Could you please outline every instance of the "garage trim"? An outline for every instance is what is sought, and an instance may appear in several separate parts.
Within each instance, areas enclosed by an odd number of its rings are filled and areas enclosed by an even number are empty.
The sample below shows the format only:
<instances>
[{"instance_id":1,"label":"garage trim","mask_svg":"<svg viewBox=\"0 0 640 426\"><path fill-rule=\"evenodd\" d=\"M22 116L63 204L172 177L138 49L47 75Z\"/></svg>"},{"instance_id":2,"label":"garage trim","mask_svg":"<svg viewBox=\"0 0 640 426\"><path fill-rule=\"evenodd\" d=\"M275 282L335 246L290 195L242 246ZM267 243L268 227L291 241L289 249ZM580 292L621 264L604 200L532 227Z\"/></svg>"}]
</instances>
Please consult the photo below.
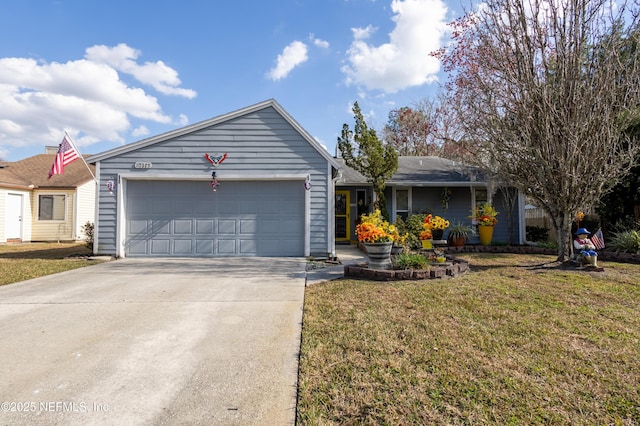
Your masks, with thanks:
<instances>
[{"instance_id":1,"label":"garage trim","mask_svg":"<svg viewBox=\"0 0 640 426\"><path fill-rule=\"evenodd\" d=\"M124 201L127 195L127 182L130 180L149 180L158 181L162 180L185 181L197 181L208 182L212 178L183 174L151 173L142 175L136 174L123 173L118 175L117 208L117 218L116 233L117 237L116 246L116 256L123 258L126 257L125 247L126 233L126 222L127 220ZM222 173L220 179L221 182L228 181L268 181L299 180L303 185L306 180L311 181L311 176L308 174L257 174L253 175L249 174ZM310 256L310 211L311 191L305 191L304 236L304 257Z\"/></svg>"}]
</instances>

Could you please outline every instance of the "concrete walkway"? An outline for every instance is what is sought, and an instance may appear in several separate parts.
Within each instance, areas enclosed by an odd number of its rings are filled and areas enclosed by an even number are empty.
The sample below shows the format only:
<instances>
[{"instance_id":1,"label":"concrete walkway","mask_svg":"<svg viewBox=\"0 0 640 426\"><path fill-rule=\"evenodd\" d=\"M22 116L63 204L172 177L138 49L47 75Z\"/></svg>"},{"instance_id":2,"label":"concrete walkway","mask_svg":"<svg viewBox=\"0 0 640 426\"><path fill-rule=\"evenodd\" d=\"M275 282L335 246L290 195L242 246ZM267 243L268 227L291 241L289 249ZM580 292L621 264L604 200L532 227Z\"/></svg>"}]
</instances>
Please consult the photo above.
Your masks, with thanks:
<instances>
[{"instance_id":1,"label":"concrete walkway","mask_svg":"<svg viewBox=\"0 0 640 426\"><path fill-rule=\"evenodd\" d=\"M344 277L344 267L345 265L362 263L367 261L367 257L365 253L357 248L355 245L336 245L336 255L341 263L340 265L332 266L307 272L307 276L306 285L308 286Z\"/></svg>"},{"instance_id":2,"label":"concrete walkway","mask_svg":"<svg viewBox=\"0 0 640 426\"><path fill-rule=\"evenodd\" d=\"M124 259L0 287L0 425L115 425L126 424L287 425L295 422L297 373L305 279L305 258L221 258L212 259Z\"/></svg>"}]
</instances>

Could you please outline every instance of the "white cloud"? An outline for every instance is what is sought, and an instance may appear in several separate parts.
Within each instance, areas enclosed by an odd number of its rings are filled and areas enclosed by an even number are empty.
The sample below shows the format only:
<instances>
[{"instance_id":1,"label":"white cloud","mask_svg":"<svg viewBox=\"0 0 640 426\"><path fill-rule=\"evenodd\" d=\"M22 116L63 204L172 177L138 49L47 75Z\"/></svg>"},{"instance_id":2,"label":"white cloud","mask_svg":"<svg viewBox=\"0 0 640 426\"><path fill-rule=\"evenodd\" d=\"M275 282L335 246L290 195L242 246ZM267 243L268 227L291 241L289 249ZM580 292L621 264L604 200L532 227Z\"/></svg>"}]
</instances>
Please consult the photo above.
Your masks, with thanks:
<instances>
[{"instance_id":1,"label":"white cloud","mask_svg":"<svg viewBox=\"0 0 640 426\"><path fill-rule=\"evenodd\" d=\"M394 13L393 19L395 27L389 35L389 42L376 46L369 44L368 39L377 30L372 26L352 29L354 39L348 51L348 63L342 69L346 76L346 83L363 86L370 90L380 90L387 93L394 93L404 89L436 81L440 67L439 60L428 55L440 47L442 39L447 30L446 23L447 8L443 0L392 0L391 8Z\"/></svg>"},{"instance_id":2,"label":"white cloud","mask_svg":"<svg viewBox=\"0 0 640 426\"><path fill-rule=\"evenodd\" d=\"M131 135L138 138L143 137L149 134L150 133L149 129L145 126L144 125L140 125L131 132Z\"/></svg>"},{"instance_id":3,"label":"white cloud","mask_svg":"<svg viewBox=\"0 0 640 426\"><path fill-rule=\"evenodd\" d=\"M161 61L138 64L137 60L141 52L124 44L119 44L114 47L110 47L102 45L97 45L86 49L86 53L85 57L92 62L104 64L124 73L130 74L143 84L148 84L163 94L168 95L175 95L185 97L191 99L197 95L195 91L188 89L180 88L181 81L178 77L178 73L173 69L167 66Z\"/></svg>"},{"instance_id":4,"label":"white cloud","mask_svg":"<svg viewBox=\"0 0 640 426\"><path fill-rule=\"evenodd\" d=\"M277 57L276 64L272 69L267 72L267 77L274 81L277 81L288 76L289 73L297 66L307 61L308 57L308 49L305 43L296 40L294 41L284 48L283 52Z\"/></svg>"},{"instance_id":5,"label":"white cloud","mask_svg":"<svg viewBox=\"0 0 640 426\"><path fill-rule=\"evenodd\" d=\"M309 40L317 47L324 49L328 49L330 46L329 42L315 37L313 33L309 33Z\"/></svg>"},{"instance_id":6,"label":"white cloud","mask_svg":"<svg viewBox=\"0 0 640 426\"><path fill-rule=\"evenodd\" d=\"M133 87L121 80L119 72L133 75L138 81L150 85L162 94L175 95L191 98L196 94L192 90L181 88L177 72L161 62L140 64L135 63L140 53L122 44L115 47L95 46L88 48L85 59L71 60L65 63L51 62L39 62L30 58L0 58L0 148L58 143L64 130L68 130L80 146L102 141L124 143L123 134L131 130L130 119L169 124L173 122L172 118L164 113L158 99L139 87ZM141 125L131 132L135 134L147 128Z\"/></svg>"}]
</instances>

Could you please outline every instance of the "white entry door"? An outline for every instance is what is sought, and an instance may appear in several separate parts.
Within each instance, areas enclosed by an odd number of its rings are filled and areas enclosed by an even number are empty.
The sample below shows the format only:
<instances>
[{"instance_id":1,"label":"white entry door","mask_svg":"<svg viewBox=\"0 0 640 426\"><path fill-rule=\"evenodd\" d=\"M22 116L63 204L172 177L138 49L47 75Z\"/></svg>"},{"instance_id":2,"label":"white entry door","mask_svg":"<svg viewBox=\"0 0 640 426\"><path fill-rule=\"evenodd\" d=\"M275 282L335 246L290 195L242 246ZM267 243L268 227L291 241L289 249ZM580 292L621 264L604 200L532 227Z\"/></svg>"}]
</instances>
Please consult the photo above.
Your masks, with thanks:
<instances>
[{"instance_id":1,"label":"white entry door","mask_svg":"<svg viewBox=\"0 0 640 426\"><path fill-rule=\"evenodd\" d=\"M22 222L23 200L23 196L19 194L8 194L7 203L7 208L5 218L5 227L7 240L14 239L22 239Z\"/></svg>"}]
</instances>

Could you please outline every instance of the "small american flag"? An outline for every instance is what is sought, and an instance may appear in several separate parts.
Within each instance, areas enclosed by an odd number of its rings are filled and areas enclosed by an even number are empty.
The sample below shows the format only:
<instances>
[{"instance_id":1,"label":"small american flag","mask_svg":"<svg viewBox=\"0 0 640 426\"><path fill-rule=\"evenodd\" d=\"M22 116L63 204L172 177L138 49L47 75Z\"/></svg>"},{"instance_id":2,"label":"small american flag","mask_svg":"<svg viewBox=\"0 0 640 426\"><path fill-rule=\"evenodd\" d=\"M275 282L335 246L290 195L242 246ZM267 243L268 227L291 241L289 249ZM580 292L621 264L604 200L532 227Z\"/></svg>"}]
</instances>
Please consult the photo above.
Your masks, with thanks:
<instances>
[{"instance_id":1,"label":"small american flag","mask_svg":"<svg viewBox=\"0 0 640 426\"><path fill-rule=\"evenodd\" d=\"M597 232L593 235L592 234L591 240L596 249L604 249L605 245L603 235L601 228L599 228Z\"/></svg>"},{"instance_id":2,"label":"small american flag","mask_svg":"<svg viewBox=\"0 0 640 426\"><path fill-rule=\"evenodd\" d=\"M49 173L49 179L56 174L63 174L64 170L64 167L79 158L79 154L69 139L67 135L65 135L60 145L55 158L51 169Z\"/></svg>"}]
</instances>

